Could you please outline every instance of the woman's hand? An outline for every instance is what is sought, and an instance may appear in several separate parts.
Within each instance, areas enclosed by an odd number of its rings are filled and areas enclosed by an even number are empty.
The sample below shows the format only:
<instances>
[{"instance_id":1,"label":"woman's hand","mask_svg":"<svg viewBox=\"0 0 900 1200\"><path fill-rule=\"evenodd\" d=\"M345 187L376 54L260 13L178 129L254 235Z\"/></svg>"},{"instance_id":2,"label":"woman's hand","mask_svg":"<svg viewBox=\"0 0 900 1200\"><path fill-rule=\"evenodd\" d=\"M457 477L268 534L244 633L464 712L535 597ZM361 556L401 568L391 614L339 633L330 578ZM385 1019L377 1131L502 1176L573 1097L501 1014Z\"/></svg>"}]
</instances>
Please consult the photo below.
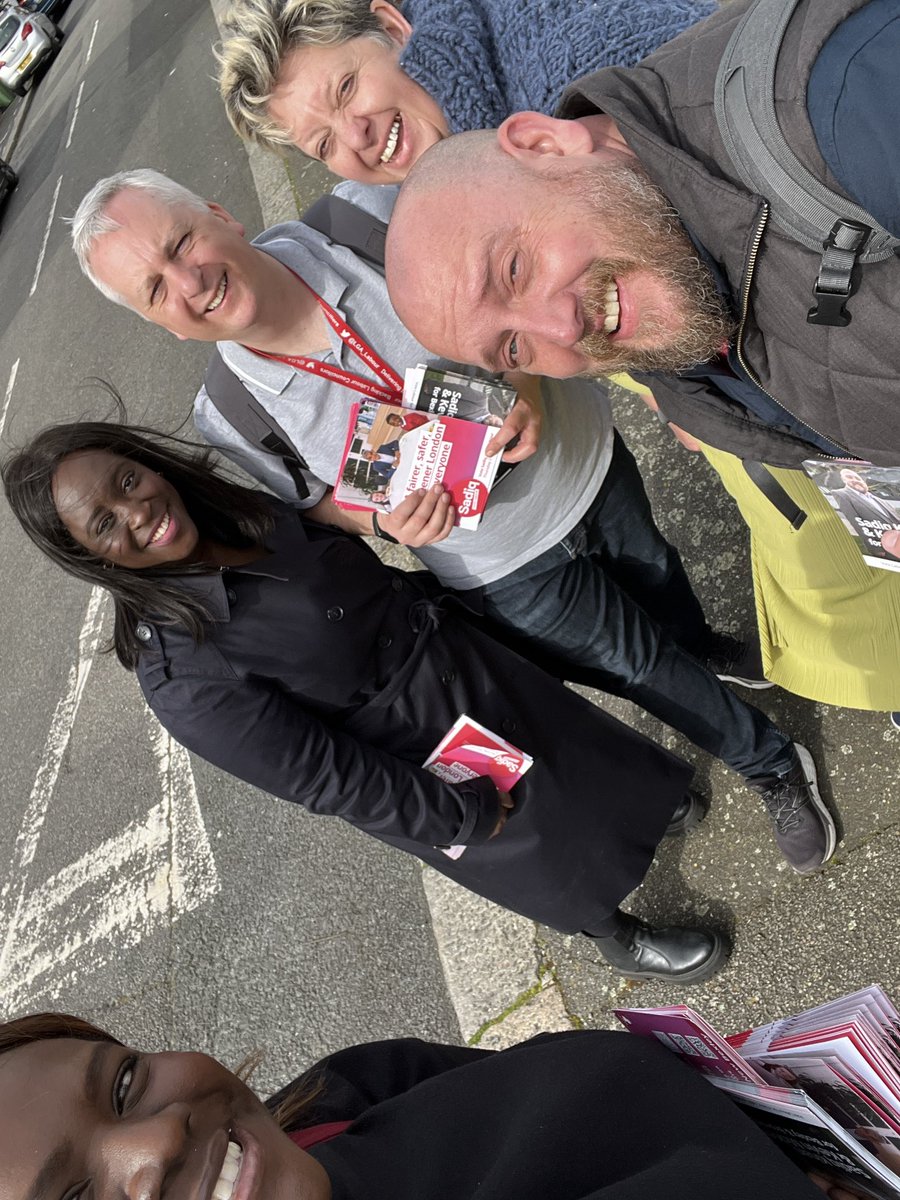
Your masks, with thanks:
<instances>
[{"instance_id":1,"label":"woman's hand","mask_svg":"<svg viewBox=\"0 0 900 1200\"><path fill-rule=\"evenodd\" d=\"M492 839L499 835L503 829L508 818L515 804L515 802L510 793L498 790L498 797L501 808L497 823L488 840Z\"/></svg>"},{"instance_id":2,"label":"woman's hand","mask_svg":"<svg viewBox=\"0 0 900 1200\"><path fill-rule=\"evenodd\" d=\"M515 438L519 438L517 445L503 454L503 462L519 462L531 456L537 450L540 440L543 410L539 377L513 372L505 375L505 380L515 386L518 393L517 399L502 425L488 446L486 453L490 455L497 454Z\"/></svg>"},{"instance_id":3,"label":"woman's hand","mask_svg":"<svg viewBox=\"0 0 900 1200\"><path fill-rule=\"evenodd\" d=\"M382 530L395 538L401 544L414 548L426 546L444 540L453 529L455 514L450 495L440 483L428 489L423 489L409 495L389 513L378 512L378 521Z\"/></svg>"}]
</instances>

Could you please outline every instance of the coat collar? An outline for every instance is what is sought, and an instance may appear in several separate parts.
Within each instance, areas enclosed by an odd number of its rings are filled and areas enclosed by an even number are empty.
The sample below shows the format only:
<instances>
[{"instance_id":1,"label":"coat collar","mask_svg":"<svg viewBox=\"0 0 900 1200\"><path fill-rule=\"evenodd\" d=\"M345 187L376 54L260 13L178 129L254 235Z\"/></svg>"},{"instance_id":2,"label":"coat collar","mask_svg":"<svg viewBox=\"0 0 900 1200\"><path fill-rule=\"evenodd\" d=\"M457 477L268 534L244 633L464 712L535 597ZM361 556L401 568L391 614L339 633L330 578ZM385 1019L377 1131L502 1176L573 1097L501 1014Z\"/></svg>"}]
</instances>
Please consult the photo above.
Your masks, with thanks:
<instances>
[{"instance_id":1,"label":"coat collar","mask_svg":"<svg viewBox=\"0 0 900 1200\"><path fill-rule=\"evenodd\" d=\"M218 621L230 621L230 605L225 577L226 571L244 575L262 577L286 583L298 570L302 549L310 540L298 511L287 504L273 499L274 527L266 539L267 553L250 563L234 567L223 568L205 573L186 573L170 577L170 581L203 601L211 619Z\"/></svg>"}]
</instances>

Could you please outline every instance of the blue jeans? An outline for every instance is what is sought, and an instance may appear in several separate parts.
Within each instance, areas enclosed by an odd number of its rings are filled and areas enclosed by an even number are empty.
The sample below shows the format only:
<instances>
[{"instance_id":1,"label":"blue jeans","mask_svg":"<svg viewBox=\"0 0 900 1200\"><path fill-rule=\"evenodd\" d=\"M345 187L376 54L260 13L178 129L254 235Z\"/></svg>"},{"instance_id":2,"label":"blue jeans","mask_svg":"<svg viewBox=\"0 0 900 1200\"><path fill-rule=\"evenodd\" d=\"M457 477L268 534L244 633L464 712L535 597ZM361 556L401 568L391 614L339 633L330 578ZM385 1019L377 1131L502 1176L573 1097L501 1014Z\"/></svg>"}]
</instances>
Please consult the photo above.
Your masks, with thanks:
<instances>
[{"instance_id":1,"label":"blue jeans","mask_svg":"<svg viewBox=\"0 0 900 1200\"><path fill-rule=\"evenodd\" d=\"M634 457L616 432L612 461L602 487L583 518L561 542L509 575L481 589L484 615L511 631L523 652L555 665L561 674L633 701L744 776L755 777L783 773L792 763L791 741L761 711L743 702L697 659L704 658L712 635L677 552L658 531Z\"/></svg>"}]
</instances>

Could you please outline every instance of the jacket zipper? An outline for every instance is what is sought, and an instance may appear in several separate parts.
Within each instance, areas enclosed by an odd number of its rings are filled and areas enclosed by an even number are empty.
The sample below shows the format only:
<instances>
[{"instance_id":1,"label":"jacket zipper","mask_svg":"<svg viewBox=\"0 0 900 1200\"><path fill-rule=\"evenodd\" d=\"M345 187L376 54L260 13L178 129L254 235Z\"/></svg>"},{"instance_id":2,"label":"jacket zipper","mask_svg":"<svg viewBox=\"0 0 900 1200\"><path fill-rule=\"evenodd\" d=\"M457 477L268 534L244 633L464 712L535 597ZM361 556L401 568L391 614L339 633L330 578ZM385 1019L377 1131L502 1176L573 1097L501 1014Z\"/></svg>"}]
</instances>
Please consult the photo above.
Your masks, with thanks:
<instances>
[{"instance_id":1,"label":"jacket zipper","mask_svg":"<svg viewBox=\"0 0 900 1200\"><path fill-rule=\"evenodd\" d=\"M750 250L747 268L742 287L741 300L741 313L735 343L735 350L739 362L753 384L794 419L824 440L835 441L831 437L822 433L797 416L763 386L745 359L742 352L742 340L749 311L749 294L761 240L767 224L770 211L768 201L762 200L763 207ZM837 461L844 456L831 455L817 449L817 455ZM848 449L846 457L852 457ZM852 461L864 461L858 459Z\"/></svg>"}]
</instances>

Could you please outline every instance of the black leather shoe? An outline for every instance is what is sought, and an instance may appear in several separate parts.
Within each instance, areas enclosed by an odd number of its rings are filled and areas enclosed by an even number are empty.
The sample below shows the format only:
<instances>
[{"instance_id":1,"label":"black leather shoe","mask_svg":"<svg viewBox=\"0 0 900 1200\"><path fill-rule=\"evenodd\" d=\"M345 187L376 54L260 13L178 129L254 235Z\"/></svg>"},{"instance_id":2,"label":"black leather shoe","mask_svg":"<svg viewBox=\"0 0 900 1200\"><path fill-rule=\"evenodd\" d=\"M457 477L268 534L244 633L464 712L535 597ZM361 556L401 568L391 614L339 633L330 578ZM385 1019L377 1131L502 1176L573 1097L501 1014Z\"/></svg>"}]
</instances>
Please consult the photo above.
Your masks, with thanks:
<instances>
[{"instance_id":1,"label":"black leather shoe","mask_svg":"<svg viewBox=\"0 0 900 1200\"><path fill-rule=\"evenodd\" d=\"M664 835L668 837L685 835L700 825L707 815L709 804L707 798L692 790L688 790L684 798L676 808L673 813Z\"/></svg>"},{"instance_id":2,"label":"black leather shoe","mask_svg":"<svg viewBox=\"0 0 900 1200\"><path fill-rule=\"evenodd\" d=\"M730 947L724 936L717 931L699 928L670 927L656 930L631 914L622 913L620 930L610 937L591 937L605 959L625 978L643 980L657 980L689 984L698 983L710 978L724 965L730 953Z\"/></svg>"}]
</instances>

